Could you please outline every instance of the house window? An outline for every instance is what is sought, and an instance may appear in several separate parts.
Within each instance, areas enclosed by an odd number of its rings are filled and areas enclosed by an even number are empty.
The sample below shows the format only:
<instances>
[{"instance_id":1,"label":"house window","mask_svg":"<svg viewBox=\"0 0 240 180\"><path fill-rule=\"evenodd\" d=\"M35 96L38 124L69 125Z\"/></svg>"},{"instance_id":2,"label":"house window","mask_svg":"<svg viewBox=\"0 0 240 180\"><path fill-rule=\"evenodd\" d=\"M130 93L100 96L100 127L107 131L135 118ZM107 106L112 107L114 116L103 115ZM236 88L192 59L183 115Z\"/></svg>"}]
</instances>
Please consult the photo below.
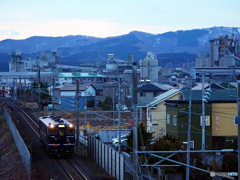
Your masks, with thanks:
<instances>
[{"instance_id":1,"label":"house window","mask_svg":"<svg viewBox=\"0 0 240 180\"><path fill-rule=\"evenodd\" d=\"M167 124L170 124L170 114L167 114Z\"/></svg>"},{"instance_id":2,"label":"house window","mask_svg":"<svg viewBox=\"0 0 240 180\"><path fill-rule=\"evenodd\" d=\"M234 125L238 125L238 115L235 115L234 118Z\"/></svg>"},{"instance_id":3,"label":"house window","mask_svg":"<svg viewBox=\"0 0 240 180\"><path fill-rule=\"evenodd\" d=\"M153 97L156 97L157 96L157 92L153 92Z\"/></svg>"},{"instance_id":4,"label":"house window","mask_svg":"<svg viewBox=\"0 0 240 180\"><path fill-rule=\"evenodd\" d=\"M150 117L150 109L147 109L147 115L149 119Z\"/></svg>"},{"instance_id":5,"label":"house window","mask_svg":"<svg viewBox=\"0 0 240 180\"><path fill-rule=\"evenodd\" d=\"M173 117L173 125L175 125L176 127L177 123L177 116L175 114Z\"/></svg>"},{"instance_id":6,"label":"house window","mask_svg":"<svg viewBox=\"0 0 240 180\"><path fill-rule=\"evenodd\" d=\"M153 124L153 126L158 126L158 124Z\"/></svg>"},{"instance_id":7,"label":"house window","mask_svg":"<svg viewBox=\"0 0 240 180\"><path fill-rule=\"evenodd\" d=\"M146 95L146 92L140 92L140 96L143 97L147 96Z\"/></svg>"},{"instance_id":8,"label":"house window","mask_svg":"<svg viewBox=\"0 0 240 180\"><path fill-rule=\"evenodd\" d=\"M218 115L216 115L215 118L216 130L220 130L220 116Z\"/></svg>"},{"instance_id":9,"label":"house window","mask_svg":"<svg viewBox=\"0 0 240 180\"><path fill-rule=\"evenodd\" d=\"M210 126L210 116L205 116L205 126ZM202 116L200 116L200 126L202 126Z\"/></svg>"}]
</instances>

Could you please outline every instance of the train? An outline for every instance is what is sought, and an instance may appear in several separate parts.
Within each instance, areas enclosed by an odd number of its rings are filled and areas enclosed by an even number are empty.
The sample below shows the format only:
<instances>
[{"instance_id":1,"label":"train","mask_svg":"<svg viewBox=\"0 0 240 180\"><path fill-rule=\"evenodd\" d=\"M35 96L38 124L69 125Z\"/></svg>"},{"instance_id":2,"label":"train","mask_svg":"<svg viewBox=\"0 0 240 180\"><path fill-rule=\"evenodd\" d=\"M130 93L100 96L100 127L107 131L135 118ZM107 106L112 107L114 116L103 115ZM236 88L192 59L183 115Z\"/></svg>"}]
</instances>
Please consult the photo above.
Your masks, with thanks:
<instances>
[{"instance_id":1,"label":"train","mask_svg":"<svg viewBox=\"0 0 240 180\"><path fill-rule=\"evenodd\" d=\"M74 154L75 142L75 126L71 123L64 119L59 116L54 116L50 115L52 116L44 116L39 118L39 134L41 143L45 146L48 153L48 154L53 155L72 155Z\"/></svg>"}]
</instances>

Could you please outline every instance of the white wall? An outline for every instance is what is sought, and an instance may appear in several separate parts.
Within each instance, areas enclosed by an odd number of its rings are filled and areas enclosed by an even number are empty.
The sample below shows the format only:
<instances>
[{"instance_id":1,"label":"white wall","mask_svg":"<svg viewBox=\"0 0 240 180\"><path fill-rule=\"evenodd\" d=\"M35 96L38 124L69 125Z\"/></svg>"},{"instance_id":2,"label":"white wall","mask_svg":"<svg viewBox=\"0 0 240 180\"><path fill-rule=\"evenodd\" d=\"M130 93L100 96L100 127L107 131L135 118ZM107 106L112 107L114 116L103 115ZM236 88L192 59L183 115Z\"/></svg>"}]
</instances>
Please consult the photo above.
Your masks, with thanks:
<instances>
[{"instance_id":1,"label":"white wall","mask_svg":"<svg viewBox=\"0 0 240 180\"><path fill-rule=\"evenodd\" d=\"M95 89L91 86L89 86L86 90L86 96L95 96L96 94L96 93ZM75 97L76 93L76 91L61 91L61 98L62 96ZM80 91L80 94L79 95L83 97L84 95L85 97L85 91Z\"/></svg>"},{"instance_id":2,"label":"white wall","mask_svg":"<svg viewBox=\"0 0 240 180\"><path fill-rule=\"evenodd\" d=\"M86 96L96 96L96 92L94 88L91 86L89 86L86 90ZM85 97L85 92L84 95Z\"/></svg>"}]
</instances>

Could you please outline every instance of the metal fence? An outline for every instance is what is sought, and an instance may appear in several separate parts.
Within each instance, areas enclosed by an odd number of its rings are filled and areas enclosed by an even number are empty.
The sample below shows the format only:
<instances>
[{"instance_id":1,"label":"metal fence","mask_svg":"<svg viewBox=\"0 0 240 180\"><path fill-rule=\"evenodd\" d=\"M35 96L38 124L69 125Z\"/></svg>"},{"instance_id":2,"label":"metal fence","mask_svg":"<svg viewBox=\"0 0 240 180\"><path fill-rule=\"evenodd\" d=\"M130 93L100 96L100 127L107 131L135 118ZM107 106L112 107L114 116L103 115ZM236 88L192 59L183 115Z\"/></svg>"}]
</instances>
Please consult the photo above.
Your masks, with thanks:
<instances>
[{"instance_id":1,"label":"metal fence","mask_svg":"<svg viewBox=\"0 0 240 180\"><path fill-rule=\"evenodd\" d=\"M110 175L118 180L126 180L125 175L125 157L124 155L119 153L115 150L106 144L103 143L92 136L88 136L88 150L89 158L90 158L102 168Z\"/></svg>"},{"instance_id":2,"label":"metal fence","mask_svg":"<svg viewBox=\"0 0 240 180\"><path fill-rule=\"evenodd\" d=\"M31 155L26 146L15 125L10 116L8 111L9 111L8 109L4 108L4 116L11 131L15 142L20 155L21 155L22 160L25 167L26 171L28 174L30 180L31 170Z\"/></svg>"}]
</instances>

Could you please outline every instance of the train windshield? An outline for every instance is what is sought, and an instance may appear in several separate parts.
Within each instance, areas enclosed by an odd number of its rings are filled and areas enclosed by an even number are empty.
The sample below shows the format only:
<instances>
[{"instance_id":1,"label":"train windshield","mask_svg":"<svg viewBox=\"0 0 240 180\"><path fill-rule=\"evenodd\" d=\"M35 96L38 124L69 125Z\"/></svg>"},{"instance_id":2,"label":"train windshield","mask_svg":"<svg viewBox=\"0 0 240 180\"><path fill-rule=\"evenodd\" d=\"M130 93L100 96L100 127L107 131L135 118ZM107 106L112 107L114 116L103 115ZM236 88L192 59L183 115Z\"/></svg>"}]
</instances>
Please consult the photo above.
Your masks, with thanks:
<instances>
[{"instance_id":1,"label":"train windshield","mask_svg":"<svg viewBox=\"0 0 240 180\"><path fill-rule=\"evenodd\" d=\"M75 129L73 128L67 128L67 134L74 134L75 133Z\"/></svg>"},{"instance_id":2,"label":"train windshield","mask_svg":"<svg viewBox=\"0 0 240 180\"><path fill-rule=\"evenodd\" d=\"M57 133L57 129L55 128L49 128L48 131L49 134L56 134Z\"/></svg>"}]
</instances>

